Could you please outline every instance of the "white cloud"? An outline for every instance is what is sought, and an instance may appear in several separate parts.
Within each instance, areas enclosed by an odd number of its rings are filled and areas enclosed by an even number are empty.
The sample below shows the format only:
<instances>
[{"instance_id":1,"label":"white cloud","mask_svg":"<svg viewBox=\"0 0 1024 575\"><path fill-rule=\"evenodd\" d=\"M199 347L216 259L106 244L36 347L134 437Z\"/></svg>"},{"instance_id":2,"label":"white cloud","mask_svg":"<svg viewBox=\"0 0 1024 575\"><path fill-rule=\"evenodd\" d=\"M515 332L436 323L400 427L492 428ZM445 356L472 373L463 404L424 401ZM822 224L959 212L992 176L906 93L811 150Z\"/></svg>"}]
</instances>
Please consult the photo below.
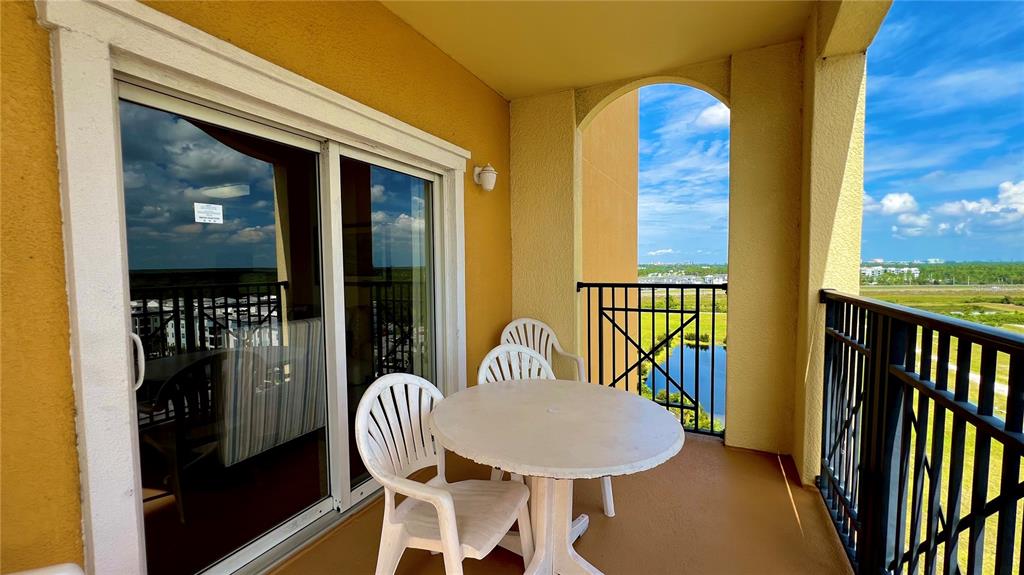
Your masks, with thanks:
<instances>
[{"instance_id":1,"label":"white cloud","mask_svg":"<svg viewBox=\"0 0 1024 575\"><path fill-rule=\"evenodd\" d=\"M702 128L710 128L715 129L729 126L730 118L730 109L722 103L719 102L702 110L699 114L694 122L695 125Z\"/></svg>"},{"instance_id":2,"label":"white cloud","mask_svg":"<svg viewBox=\"0 0 1024 575\"><path fill-rule=\"evenodd\" d=\"M863 211L868 213L880 211L881 207L877 201L873 197L866 193L864 193L863 198Z\"/></svg>"},{"instance_id":3,"label":"white cloud","mask_svg":"<svg viewBox=\"0 0 1024 575\"><path fill-rule=\"evenodd\" d=\"M268 226L254 226L242 228L229 238L227 242L243 244L260 243L274 238L275 230L274 225Z\"/></svg>"},{"instance_id":4,"label":"white cloud","mask_svg":"<svg viewBox=\"0 0 1024 575\"><path fill-rule=\"evenodd\" d=\"M661 249L658 249L648 252L647 255L652 256L657 256L666 255L674 253L674 250L671 248L665 248Z\"/></svg>"},{"instance_id":5,"label":"white cloud","mask_svg":"<svg viewBox=\"0 0 1024 575\"><path fill-rule=\"evenodd\" d=\"M997 198L993 199L987 198L982 198L978 200L960 200L941 204L934 209L936 213L948 216L988 216L988 223L995 226L1005 226L1024 220L1024 179L1015 183L1011 181L1004 181L999 185Z\"/></svg>"},{"instance_id":6,"label":"white cloud","mask_svg":"<svg viewBox=\"0 0 1024 575\"><path fill-rule=\"evenodd\" d=\"M194 223L192 224L186 224L175 226L173 229L174 232L181 234L198 234L202 232L203 228L202 224L198 223Z\"/></svg>"},{"instance_id":7,"label":"white cloud","mask_svg":"<svg viewBox=\"0 0 1024 575\"><path fill-rule=\"evenodd\" d=\"M912 195L908 193L889 193L884 196L880 203L882 213L887 215L914 212L918 209L918 204Z\"/></svg>"},{"instance_id":8,"label":"white cloud","mask_svg":"<svg viewBox=\"0 0 1024 575\"><path fill-rule=\"evenodd\" d=\"M389 214L383 211L377 211L372 213L371 218L373 225L373 232L385 234L394 241L409 241L413 235L421 233L425 228L425 219L421 216L411 216L405 213L400 213L393 217Z\"/></svg>"},{"instance_id":9,"label":"white cloud","mask_svg":"<svg viewBox=\"0 0 1024 575\"><path fill-rule=\"evenodd\" d=\"M425 222L422 217L411 216L402 212L395 220L393 223L394 229L408 233L421 232L424 228Z\"/></svg>"},{"instance_id":10,"label":"white cloud","mask_svg":"<svg viewBox=\"0 0 1024 575\"><path fill-rule=\"evenodd\" d=\"M141 171L136 171L126 167L123 177L123 184L126 189L138 188L144 186L147 181L146 174Z\"/></svg>"},{"instance_id":11,"label":"white cloud","mask_svg":"<svg viewBox=\"0 0 1024 575\"><path fill-rule=\"evenodd\" d=\"M378 184L371 186L370 190L371 200L377 202L382 201L386 195L386 191L383 185Z\"/></svg>"},{"instance_id":12,"label":"white cloud","mask_svg":"<svg viewBox=\"0 0 1024 575\"><path fill-rule=\"evenodd\" d=\"M898 223L905 226L920 227L925 227L929 225L931 220L931 216L924 214L901 213L897 219Z\"/></svg>"},{"instance_id":13,"label":"white cloud","mask_svg":"<svg viewBox=\"0 0 1024 575\"><path fill-rule=\"evenodd\" d=\"M673 152L679 155L673 160L661 162L652 162L652 166L639 171L639 183L642 195L652 187L656 186L669 185L674 188L691 188L695 185L723 181L728 178L729 168L729 145L727 140L714 140L710 141L698 141L686 147L676 146Z\"/></svg>"}]
</instances>

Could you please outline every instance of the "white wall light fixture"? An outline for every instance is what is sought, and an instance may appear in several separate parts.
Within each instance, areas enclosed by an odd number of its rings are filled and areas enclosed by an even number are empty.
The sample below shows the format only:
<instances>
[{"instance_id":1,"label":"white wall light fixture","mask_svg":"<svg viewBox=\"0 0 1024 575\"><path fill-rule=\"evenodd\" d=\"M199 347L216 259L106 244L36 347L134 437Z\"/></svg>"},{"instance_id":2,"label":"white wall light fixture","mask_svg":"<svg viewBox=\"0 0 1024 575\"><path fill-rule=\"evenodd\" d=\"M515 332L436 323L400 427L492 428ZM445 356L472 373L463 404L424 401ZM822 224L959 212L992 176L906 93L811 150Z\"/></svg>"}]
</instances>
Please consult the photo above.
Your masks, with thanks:
<instances>
[{"instance_id":1,"label":"white wall light fixture","mask_svg":"<svg viewBox=\"0 0 1024 575\"><path fill-rule=\"evenodd\" d=\"M483 167L477 166L474 167L474 181L483 188L484 191L490 191L494 189L496 182L497 172L489 163Z\"/></svg>"}]
</instances>

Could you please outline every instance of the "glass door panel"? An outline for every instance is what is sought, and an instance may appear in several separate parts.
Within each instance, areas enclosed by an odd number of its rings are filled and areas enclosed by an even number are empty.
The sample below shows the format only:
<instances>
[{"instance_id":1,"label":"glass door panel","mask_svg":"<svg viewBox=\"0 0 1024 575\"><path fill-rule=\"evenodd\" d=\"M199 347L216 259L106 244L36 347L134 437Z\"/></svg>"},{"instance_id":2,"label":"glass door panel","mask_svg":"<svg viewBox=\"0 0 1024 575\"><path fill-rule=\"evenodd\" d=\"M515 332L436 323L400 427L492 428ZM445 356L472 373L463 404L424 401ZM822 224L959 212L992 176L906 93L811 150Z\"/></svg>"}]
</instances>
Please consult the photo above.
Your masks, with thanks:
<instances>
[{"instance_id":1,"label":"glass door panel","mask_svg":"<svg viewBox=\"0 0 1024 575\"><path fill-rule=\"evenodd\" d=\"M198 572L329 496L326 421L326 382L318 198L318 153L122 99L120 116L132 329L143 340L147 375L137 394L141 475L148 569L151 575ZM208 110L204 120L219 114Z\"/></svg>"},{"instance_id":2,"label":"glass door panel","mask_svg":"<svg viewBox=\"0 0 1024 575\"><path fill-rule=\"evenodd\" d=\"M382 375L397 372L412 373L433 381L435 376L432 226L432 181L348 157L341 157L341 194L343 227L347 372L350 437L350 474L352 487L356 488L370 478L356 450L351 427L356 408L366 388Z\"/></svg>"}]
</instances>

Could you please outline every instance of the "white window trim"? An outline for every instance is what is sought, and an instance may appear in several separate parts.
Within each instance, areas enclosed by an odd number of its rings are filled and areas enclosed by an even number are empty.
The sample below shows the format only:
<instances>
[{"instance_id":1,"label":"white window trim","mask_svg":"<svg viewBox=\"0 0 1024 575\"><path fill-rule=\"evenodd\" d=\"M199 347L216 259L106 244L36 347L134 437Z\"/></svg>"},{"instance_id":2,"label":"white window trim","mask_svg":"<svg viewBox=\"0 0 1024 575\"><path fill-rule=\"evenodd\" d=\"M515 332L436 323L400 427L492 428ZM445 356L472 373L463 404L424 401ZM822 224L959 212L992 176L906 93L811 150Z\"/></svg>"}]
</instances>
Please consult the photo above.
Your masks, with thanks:
<instances>
[{"instance_id":1,"label":"white window trim","mask_svg":"<svg viewBox=\"0 0 1024 575\"><path fill-rule=\"evenodd\" d=\"M463 185L470 152L361 104L135 1L104 2L96 0L73 2L37 0L39 23L50 29L71 339L71 357L75 395L86 568L89 573L145 573L145 553L137 465L137 440L128 313L128 279L115 76L130 77L187 94L192 99L246 115L265 123L325 142L323 152L336 152L340 143L442 175L440 256L444 276L437 278L442 353L438 367L443 391L450 394L466 384ZM339 203L324 200L334 218ZM353 501L336 501L345 508Z\"/></svg>"}]
</instances>

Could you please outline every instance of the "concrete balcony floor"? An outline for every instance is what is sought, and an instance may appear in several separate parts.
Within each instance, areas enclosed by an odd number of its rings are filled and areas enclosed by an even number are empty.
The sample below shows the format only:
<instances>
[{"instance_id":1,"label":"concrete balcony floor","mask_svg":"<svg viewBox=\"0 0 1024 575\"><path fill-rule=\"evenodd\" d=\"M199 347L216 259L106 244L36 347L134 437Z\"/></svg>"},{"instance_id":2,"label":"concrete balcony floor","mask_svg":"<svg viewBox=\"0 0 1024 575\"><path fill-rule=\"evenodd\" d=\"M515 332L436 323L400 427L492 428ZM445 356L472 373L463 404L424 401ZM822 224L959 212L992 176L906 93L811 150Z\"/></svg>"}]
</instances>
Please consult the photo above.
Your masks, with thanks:
<instances>
[{"instance_id":1,"label":"concrete balcony floor","mask_svg":"<svg viewBox=\"0 0 1024 575\"><path fill-rule=\"evenodd\" d=\"M609 519L601 512L600 484L595 480L575 482L575 513L588 513L591 519L589 529L576 544L577 551L605 573L614 574L849 574L851 569L816 489L800 486L788 457L726 447L718 439L689 434L681 453L665 464L642 474L613 478L617 516ZM378 500L298 554L276 571L278 575L347 574L373 574L382 517L382 502ZM521 558L499 547L483 560L465 560L465 574L512 574L524 571ZM442 558L423 551L407 549L399 567L398 574L444 574ZM487 469L454 456L449 464L449 479L487 478Z\"/></svg>"}]
</instances>

